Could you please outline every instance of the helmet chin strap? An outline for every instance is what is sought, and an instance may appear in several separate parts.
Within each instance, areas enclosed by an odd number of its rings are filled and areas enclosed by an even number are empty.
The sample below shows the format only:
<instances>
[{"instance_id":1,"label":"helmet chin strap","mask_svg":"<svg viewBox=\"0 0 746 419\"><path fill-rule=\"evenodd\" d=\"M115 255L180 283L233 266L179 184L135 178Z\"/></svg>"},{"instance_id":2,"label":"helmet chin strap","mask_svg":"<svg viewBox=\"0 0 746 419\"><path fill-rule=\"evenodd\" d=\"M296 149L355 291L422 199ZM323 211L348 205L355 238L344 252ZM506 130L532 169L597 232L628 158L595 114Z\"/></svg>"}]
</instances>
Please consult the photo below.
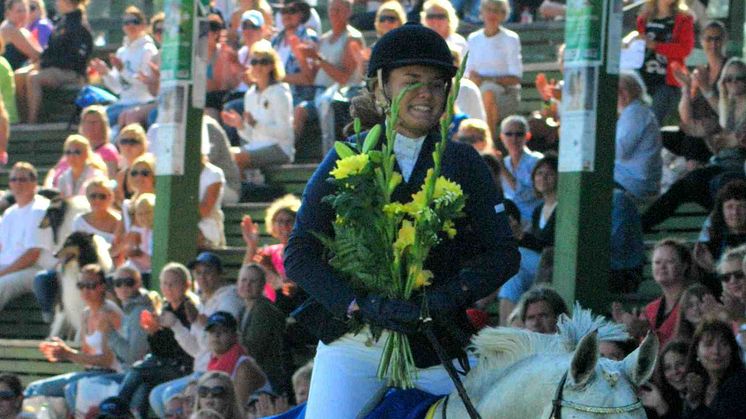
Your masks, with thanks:
<instances>
[{"instance_id":1,"label":"helmet chin strap","mask_svg":"<svg viewBox=\"0 0 746 419\"><path fill-rule=\"evenodd\" d=\"M386 90L385 92L385 87L383 79L383 69L379 68L377 71L376 76L377 83L382 95L386 102L380 103L377 99L377 105L381 107L385 114L390 107L392 100L388 96Z\"/></svg>"}]
</instances>

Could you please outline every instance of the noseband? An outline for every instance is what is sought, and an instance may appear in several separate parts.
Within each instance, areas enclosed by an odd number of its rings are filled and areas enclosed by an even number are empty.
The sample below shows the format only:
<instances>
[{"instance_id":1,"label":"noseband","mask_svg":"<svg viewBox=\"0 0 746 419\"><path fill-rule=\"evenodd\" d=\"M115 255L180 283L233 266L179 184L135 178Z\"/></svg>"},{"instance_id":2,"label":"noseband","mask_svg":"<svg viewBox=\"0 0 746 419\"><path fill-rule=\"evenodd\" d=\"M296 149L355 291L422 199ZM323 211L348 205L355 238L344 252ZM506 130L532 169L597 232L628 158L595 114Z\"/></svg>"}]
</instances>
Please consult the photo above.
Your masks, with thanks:
<instances>
[{"instance_id":1,"label":"noseband","mask_svg":"<svg viewBox=\"0 0 746 419\"><path fill-rule=\"evenodd\" d=\"M566 401L562 399L563 389L567 381L568 371L565 371L555 393L554 399L552 401L552 410L548 419L561 419L561 413L563 407L575 410L581 412L596 414L620 414L634 411L643 408L643 407L639 399L635 402L628 405L616 407L592 406L570 401Z\"/></svg>"}]
</instances>

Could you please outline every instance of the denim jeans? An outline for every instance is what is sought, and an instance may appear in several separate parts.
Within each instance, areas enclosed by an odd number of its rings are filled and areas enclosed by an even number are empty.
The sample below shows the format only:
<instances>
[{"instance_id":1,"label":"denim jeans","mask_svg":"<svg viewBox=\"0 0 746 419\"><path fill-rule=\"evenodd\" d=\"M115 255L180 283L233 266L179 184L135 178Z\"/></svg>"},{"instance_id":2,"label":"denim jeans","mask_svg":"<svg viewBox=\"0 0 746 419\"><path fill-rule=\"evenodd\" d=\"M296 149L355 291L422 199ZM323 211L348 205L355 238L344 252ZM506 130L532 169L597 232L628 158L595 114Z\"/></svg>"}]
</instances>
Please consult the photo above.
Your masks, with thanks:
<instances>
[{"instance_id":1,"label":"denim jeans","mask_svg":"<svg viewBox=\"0 0 746 419\"><path fill-rule=\"evenodd\" d=\"M24 397L28 398L36 396L59 397L64 397L69 412L74 412L76 403L77 389L77 382L84 378L97 376L117 382L121 382L124 376L123 374L114 372L110 370L99 370L93 369L84 371L65 374L52 377L34 382L29 385L24 392Z\"/></svg>"},{"instance_id":2,"label":"denim jeans","mask_svg":"<svg viewBox=\"0 0 746 419\"><path fill-rule=\"evenodd\" d=\"M59 289L58 279L56 270L45 270L37 273L34 278L33 289L36 298L41 308L42 312L49 315L53 315L55 302Z\"/></svg>"},{"instance_id":3,"label":"denim jeans","mask_svg":"<svg viewBox=\"0 0 746 419\"><path fill-rule=\"evenodd\" d=\"M128 402L131 409L137 412L141 418L147 418L149 406L148 400L148 396L152 389L159 384L182 377L190 371L191 367L184 366L176 360L168 358L163 358L148 354L142 362L137 364L130 369L125 376L120 390L119 397Z\"/></svg>"}]
</instances>

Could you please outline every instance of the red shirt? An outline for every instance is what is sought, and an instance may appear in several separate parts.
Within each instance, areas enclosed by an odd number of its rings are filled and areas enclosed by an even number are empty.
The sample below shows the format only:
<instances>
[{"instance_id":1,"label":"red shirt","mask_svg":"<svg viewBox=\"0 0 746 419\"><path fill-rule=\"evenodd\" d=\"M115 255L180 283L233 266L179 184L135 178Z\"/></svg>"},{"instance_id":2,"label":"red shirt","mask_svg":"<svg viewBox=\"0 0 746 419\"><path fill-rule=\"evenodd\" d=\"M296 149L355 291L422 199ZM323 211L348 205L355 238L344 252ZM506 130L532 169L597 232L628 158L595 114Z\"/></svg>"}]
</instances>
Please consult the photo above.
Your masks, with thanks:
<instances>
[{"instance_id":1,"label":"red shirt","mask_svg":"<svg viewBox=\"0 0 746 419\"><path fill-rule=\"evenodd\" d=\"M685 60L693 49L695 40L694 37L694 21L692 15L680 12L676 14L674 24L672 36L670 42L658 43L655 49L655 52L664 56L667 58L666 75L666 84L673 86L680 87L679 83L675 80L671 67L672 63L676 62L683 65ZM643 14L637 17L637 29L641 36L645 34L647 15Z\"/></svg>"},{"instance_id":2,"label":"red shirt","mask_svg":"<svg viewBox=\"0 0 746 419\"><path fill-rule=\"evenodd\" d=\"M674 337L675 329L678 322L679 314L679 308L678 301L665 320L657 318L661 312L661 305L664 304L663 297L660 297L653 301L646 306L644 312L645 316L649 323L650 328L657 336L659 340L661 349L667 341ZM660 319L661 320L659 328L658 325Z\"/></svg>"}]
</instances>

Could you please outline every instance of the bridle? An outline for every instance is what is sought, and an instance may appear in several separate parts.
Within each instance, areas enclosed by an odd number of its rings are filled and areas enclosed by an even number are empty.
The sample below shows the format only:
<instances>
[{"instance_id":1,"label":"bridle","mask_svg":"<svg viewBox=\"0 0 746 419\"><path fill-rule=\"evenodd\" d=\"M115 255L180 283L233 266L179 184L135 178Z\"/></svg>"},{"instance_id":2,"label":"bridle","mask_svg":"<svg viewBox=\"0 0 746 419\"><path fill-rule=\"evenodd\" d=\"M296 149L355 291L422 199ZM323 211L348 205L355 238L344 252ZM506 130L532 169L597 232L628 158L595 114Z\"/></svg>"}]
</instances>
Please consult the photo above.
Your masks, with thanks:
<instances>
[{"instance_id":1,"label":"bridle","mask_svg":"<svg viewBox=\"0 0 746 419\"><path fill-rule=\"evenodd\" d=\"M620 414L634 411L643 408L641 401L638 399L634 403L622 406L615 407L593 406L565 400L562 400L563 390L567 380L568 371L565 371L555 393L554 399L552 401L552 410L548 419L561 419L561 413L563 407L575 410L581 412L596 414Z\"/></svg>"}]
</instances>

